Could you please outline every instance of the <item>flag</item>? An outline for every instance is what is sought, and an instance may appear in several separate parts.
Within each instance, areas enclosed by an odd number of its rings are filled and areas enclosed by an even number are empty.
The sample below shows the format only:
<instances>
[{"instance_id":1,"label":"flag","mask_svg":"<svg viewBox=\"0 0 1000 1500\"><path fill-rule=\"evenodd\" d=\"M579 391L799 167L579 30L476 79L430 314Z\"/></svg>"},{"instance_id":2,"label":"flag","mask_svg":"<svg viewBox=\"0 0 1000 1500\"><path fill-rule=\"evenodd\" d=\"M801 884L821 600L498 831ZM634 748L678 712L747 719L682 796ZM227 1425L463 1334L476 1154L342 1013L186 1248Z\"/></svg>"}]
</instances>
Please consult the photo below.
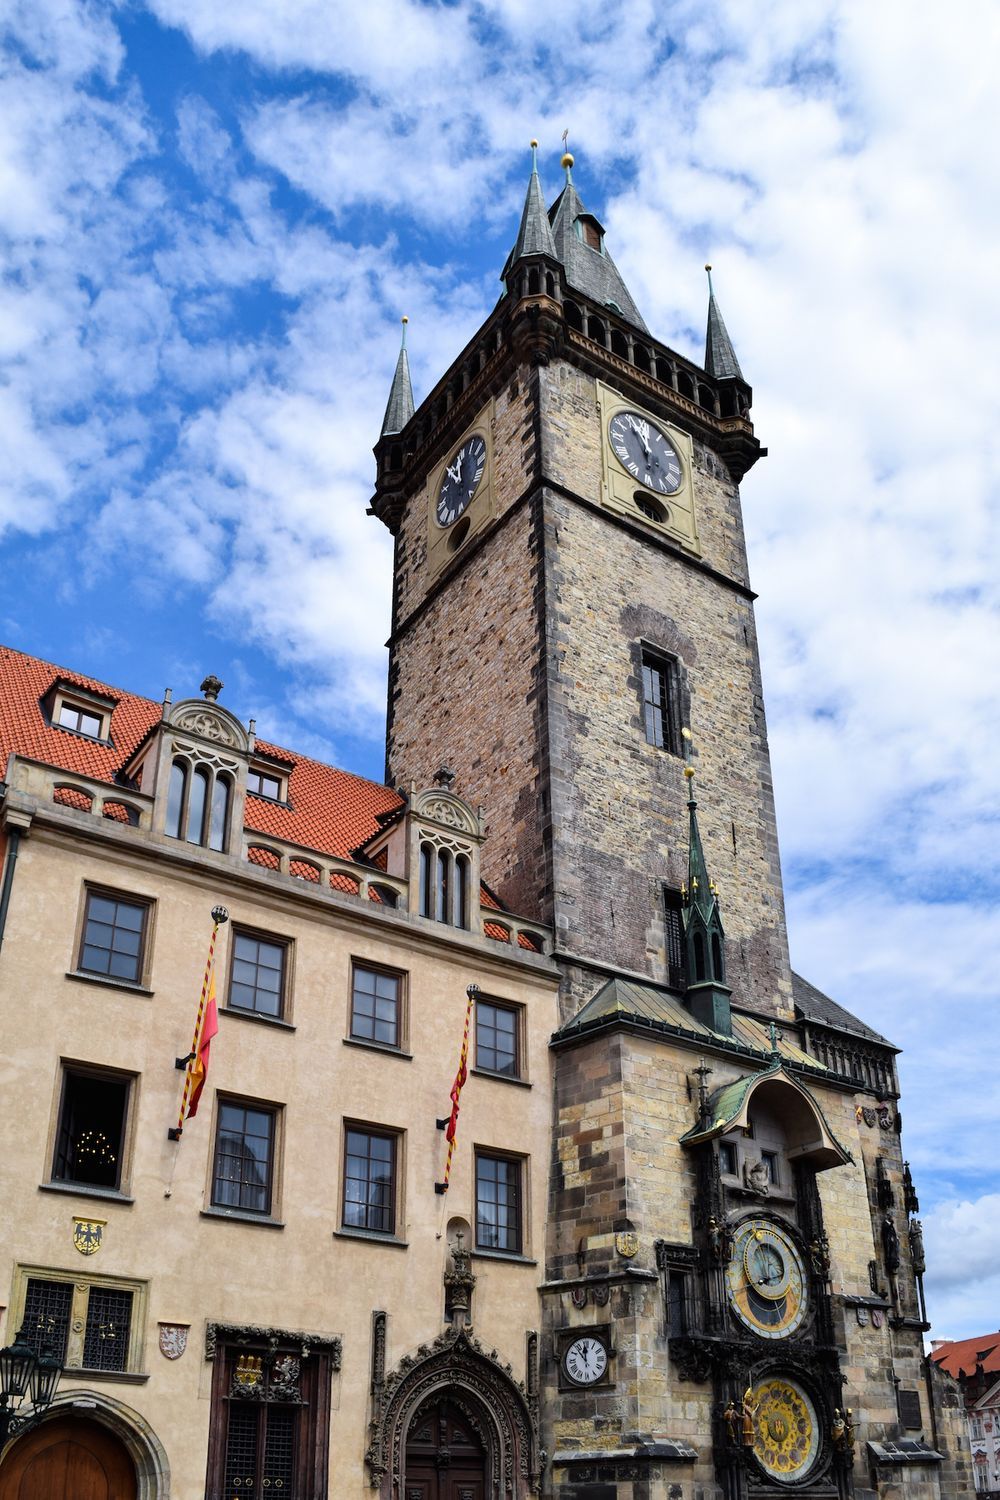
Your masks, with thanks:
<instances>
[{"instance_id":1,"label":"flag","mask_svg":"<svg viewBox=\"0 0 1000 1500\"><path fill-rule=\"evenodd\" d=\"M207 1076L209 1063L211 1042L218 1031L215 974L213 966L209 988L208 997L195 1056L190 1067L190 1101L186 1116L189 1120L195 1116Z\"/></svg>"},{"instance_id":2,"label":"flag","mask_svg":"<svg viewBox=\"0 0 1000 1500\"><path fill-rule=\"evenodd\" d=\"M449 1184L451 1167L454 1154L460 1096L468 1075L467 1065L472 1012L475 999L479 992L477 985L470 985L467 990L467 1002L462 1045L458 1069L449 1095L452 1107L445 1131L448 1147L443 1182L435 1186L438 1192L446 1192Z\"/></svg>"}]
</instances>

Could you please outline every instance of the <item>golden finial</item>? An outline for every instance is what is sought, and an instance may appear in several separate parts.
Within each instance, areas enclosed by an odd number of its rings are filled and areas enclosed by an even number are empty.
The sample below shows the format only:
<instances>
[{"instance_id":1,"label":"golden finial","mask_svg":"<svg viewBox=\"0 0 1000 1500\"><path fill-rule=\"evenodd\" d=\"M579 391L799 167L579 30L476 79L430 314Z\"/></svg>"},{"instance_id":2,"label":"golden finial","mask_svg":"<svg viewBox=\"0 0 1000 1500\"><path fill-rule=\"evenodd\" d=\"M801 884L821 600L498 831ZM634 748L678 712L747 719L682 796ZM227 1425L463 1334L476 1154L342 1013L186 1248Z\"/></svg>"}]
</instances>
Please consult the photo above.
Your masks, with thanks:
<instances>
[{"instance_id":1,"label":"golden finial","mask_svg":"<svg viewBox=\"0 0 1000 1500\"><path fill-rule=\"evenodd\" d=\"M407 324L409 320L407 315L402 315L401 321L404 325Z\"/></svg>"},{"instance_id":2,"label":"golden finial","mask_svg":"<svg viewBox=\"0 0 1000 1500\"><path fill-rule=\"evenodd\" d=\"M687 726L682 727L680 732L683 739L690 741L692 737L690 729Z\"/></svg>"},{"instance_id":3,"label":"golden finial","mask_svg":"<svg viewBox=\"0 0 1000 1500\"><path fill-rule=\"evenodd\" d=\"M705 271L710 273L712 269L712 264L706 263L704 267Z\"/></svg>"},{"instance_id":4,"label":"golden finial","mask_svg":"<svg viewBox=\"0 0 1000 1500\"><path fill-rule=\"evenodd\" d=\"M561 167L568 170L572 168L575 160L572 154L568 151L566 151L561 159Z\"/></svg>"},{"instance_id":5,"label":"golden finial","mask_svg":"<svg viewBox=\"0 0 1000 1500\"><path fill-rule=\"evenodd\" d=\"M538 140L533 138L530 142L530 147L535 150L538 146Z\"/></svg>"},{"instance_id":6,"label":"golden finial","mask_svg":"<svg viewBox=\"0 0 1000 1500\"><path fill-rule=\"evenodd\" d=\"M689 779L695 775L695 769L688 763L684 768L684 776Z\"/></svg>"}]
</instances>

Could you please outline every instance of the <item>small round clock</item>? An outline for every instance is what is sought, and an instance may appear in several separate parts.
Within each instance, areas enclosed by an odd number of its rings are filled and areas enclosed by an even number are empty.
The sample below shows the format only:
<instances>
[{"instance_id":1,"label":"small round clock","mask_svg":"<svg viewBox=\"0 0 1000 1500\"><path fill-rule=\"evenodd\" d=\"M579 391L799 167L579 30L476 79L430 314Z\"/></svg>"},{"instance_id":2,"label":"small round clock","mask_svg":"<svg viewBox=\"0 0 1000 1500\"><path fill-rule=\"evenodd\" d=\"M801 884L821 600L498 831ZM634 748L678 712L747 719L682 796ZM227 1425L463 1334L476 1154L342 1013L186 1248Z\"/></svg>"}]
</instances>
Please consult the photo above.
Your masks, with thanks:
<instances>
[{"instance_id":1,"label":"small round clock","mask_svg":"<svg viewBox=\"0 0 1000 1500\"><path fill-rule=\"evenodd\" d=\"M726 1271L727 1294L732 1308L739 1319L761 1337L771 1339L787 1338L798 1329L806 1315L808 1298L808 1279L800 1253L789 1234L772 1221L754 1218L740 1225L733 1236L733 1248Z\"/></svg>"},{"instance_id":2,"label":"small round clock","mask_svg":"<svg viewBox=\"0 0 1000 1500\"><path fill-rule=\"evenodd\" d=\"M470 503L482 479L486 461L486 442L480 434L474 434L463 442L446 466L437 498L435 513L438 524L442 527L449 527L460 518Z\"/></svg>"},{"instance_id":3,"label":"small round clock","mask_svg":"<svg viewBox=\"0 0 1000 1500\"><path fill-rule=\"evenodd\" d=\"M620 463L634 479L645 487L666 495L674 494L680 489L683 475L680 457L672 442L656 423L634 411L624 410L616 413L609 421L608 432L610 444Z\"/></svg>"},{"instance_id":4,"label":"small round clock","mask_svg":"<svg viewBox=\"0 0 1000 1500\"><path fill-rule=\"evenodd\" d=\"M568 1345L563 1356L563 1368L566 1375L575 1385L591 1385L602 1379L607 1370L608 1362L607 1348L601 1340L591 1335L578 1337Z\"/></svg>"}]
</instances>

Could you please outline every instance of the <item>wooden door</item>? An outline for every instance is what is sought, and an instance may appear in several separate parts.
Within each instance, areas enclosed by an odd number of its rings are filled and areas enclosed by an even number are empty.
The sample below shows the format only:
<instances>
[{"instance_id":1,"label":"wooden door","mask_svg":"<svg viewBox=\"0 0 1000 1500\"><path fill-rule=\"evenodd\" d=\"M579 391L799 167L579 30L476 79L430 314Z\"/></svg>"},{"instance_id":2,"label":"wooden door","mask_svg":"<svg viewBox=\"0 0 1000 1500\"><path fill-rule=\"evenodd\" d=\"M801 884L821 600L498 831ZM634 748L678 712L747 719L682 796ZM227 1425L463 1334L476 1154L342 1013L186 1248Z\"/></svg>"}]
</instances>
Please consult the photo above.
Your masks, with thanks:
<instances>
[{"instance_id":1,"label":"wooden door","mask_svg":"<svg viewBox=\"0 0 1000 1500\"><path fill-rule=\"evenodd\" d=\"M107 1429L96 1423L72 1415L46 1421L12 1444L0 1464L0 1500L136 1500L137 1490L134 1466L123 1444Z\"/></svg>"},{"instance_id":2,"label":"wooden door","mask_svg":"<svg viewBox=\"0 0 1000 1500\"><path fill-rule=\"evenodd\" d=\"M486 1461L482 1446L465 1414L446 1398L441 1398L423 1408L412 1424L406 1452L405 1479L403 1489L404 1500L485 1500Z\"/></svg>"}]
</instances>

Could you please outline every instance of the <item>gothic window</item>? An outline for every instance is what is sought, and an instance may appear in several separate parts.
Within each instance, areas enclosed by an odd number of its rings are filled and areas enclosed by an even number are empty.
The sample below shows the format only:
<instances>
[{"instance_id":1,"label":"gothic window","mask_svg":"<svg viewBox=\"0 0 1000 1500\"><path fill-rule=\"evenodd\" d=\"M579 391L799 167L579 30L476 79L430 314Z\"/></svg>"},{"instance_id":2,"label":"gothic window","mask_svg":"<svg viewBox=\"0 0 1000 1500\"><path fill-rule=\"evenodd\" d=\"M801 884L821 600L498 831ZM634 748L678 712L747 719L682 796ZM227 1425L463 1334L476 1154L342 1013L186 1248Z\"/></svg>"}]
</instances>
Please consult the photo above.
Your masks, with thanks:
<instances>
[{"instance_id":1,"label":"gothic window","mask_svg":"<svg viewBox=\"0 0 1000 1500\"><path fill-rule=\"evenodd\" d=\"M388 1235L394 1234L396 1225L396 1188L397 1136L393 1133L374 1131L350 1125L346 1130L343 1208L342 1224L344 1228L365 1230Z\"/></svg>"},{"instance_id":2,"label":"gothic window","mask_svg":"<svg viewBox=\"0 0 1000 1500\"><path fill-rule=\"evenodd\" d=\"M677 665L675 659L643 649L641 658L643 719L646 740L650 744L673 753L679 753L679 730L677 710Z\"/></svg>"},{"instance_id":3,"label":"gothic window","mask_svg":"<svg viewBox=\"0 0 1000 1500\"><path fill-rule=\"evenodd\" d=\"M626 361L629 357L628 341L624 333L614 327L611 332L611 348L614 353Z\"/></svg>"},{"instance_id":4,"label":"gothic window","mask_svg":"<svg viewBox=\"0 0 1000 1500\"><path fill-rule=\"evenodd\" d=\"M571 301L567 300L564 304L564 314L567 326L577 331L582 331L582 315L578 306Z\"/></svg>"},{"instance_id":5,"label":"gothic window","mask_svg":"<svg viewBox=\"0 0 1000 1500\"><path fill-rule=\"evenodd\" d=\"M285 986L288 944L234 928L228 1003L229 1007L267 1017L281 1018L284 1012Z\"/></svg>"},{"instance_id":6,"label":"gothic window","mask_svg":"<svg viewBox=\"0 0 1000 1500\"><path fill-rule=\"evenodd\" d=\"M476 1150L476 1247L480 1250L494 1250L518 1255L522 1248L522 1159Z\"/></svg>"},{"instance_id":7,"label":"gothic window","mask_svg":"<svg viewBox=\"0 0 1000 1500\"><path fill-rule=\"evenodd\" d=\"M436 859L435 918L440 922L449 922L451 909L450 896L450 883L452 860L451 854L444 850L438 850Z\"/></svg>"},{"instance_id":8,"label":"gothic window","mask_svg":"<svg viewBox=\"0 0 1000 1500\"><path fill-rule=\"evenodd\" d=\"M221 852L227 848L231 790L229 778L204 765L191 765L181 757L172 762L169 782L165 830L169 836Z\"/></svg>"},{"instance_id":9,"label":"gothic window","mask_svg":"<svg viewBox=\"0 0 1000 1500\"><path fill-rule=\"evenodd\" d=\"M353 1039L376 1043L386 1047L399 1048L401 1044L401 998L403 977L400 973L379 969L355 963L353 967L352 982L350 1034Z\"/></svg>"},{"instance_id":10,"label":"gothic window","mask_svg":"<svg viewBox=\"0 0 1000 1500\"><path fill-rule=\"evenodd\" d=\"M684 989L687 984L683 922L683 903L680 891L665 886L663 890L667 976L667 985L673 989Z\"/></svg>"},{"instance_id":11,"label":"gothic window","mask_svg":"<svg viewBox=\"0 0 1000 1500\"><path fill-rule=\"evenodd\" d=\"M33 1268L17 1268L12 1311L27 1343L38 1355L49 1351L62 1360L68 1370L135 1372L141 1370L146 1291L145 1283L84 1273L69 1274L53 1271L37 1271Z\"/></svg>"},{"instance_id":12,"label":"gothic window","mask_svg":"<svg viewBox=\"0 0 1000 1500\"><path fill-rule=\"evenodd\" d=\"M696 931L693 936L693 952L695 972L694 978L696 982L704 981L706 977L705 948L703 932Z\"/></svg>"},{"instance_id":13,"label":"gothic window","mask_svg":"<svg viewBox=\"0 0 1000 1500\"><path fill-rule=\"evenodd\" d=\"M330 1353L326 1347L304 1349L301 1338L277 1330L264 1340L248 1329L222 1337L215 1353L205 1496L212 1500L229 1500L233 1497L264 1495L286 1496L288 1500L327 1493L327 1440L330 1392Z\"/></svg>"},{"instance_id":14,"label":"gothic window","mask_svg":"<svg viewBox=\"0 0 1000 1500\"><path fill-rule=\"evenodd\" d=\"M465 930L469 925L470 881L471 863L465 854L454 855L449 851L425 842L421 844L419 864L419 910L421 915Z\"/></svg>"},{"instance_id":15,"label":"gothic window","mask_svg":"<svg viewBox=\"0 0 1000 1500\"><path fill-rule=\"evenodd\" d=\"M146 929L149 905L95 890L88 890L78 970L138 984L142 977Z\"/></svg>"},{"instance_id":16,"label":"gothic window","mask_svg":"<svg viewBox=\"0 0 1000 1500\"><path fill-rule=\"evenodd\" d=\"M121 1188L127 1117L131 1087L130 1077L97 1070L66 1067L63 1073L61 1101L52 1170L52 1181L116 1190Z\"/></svg>"},{"instance_id":17,"label":"gothic window","mask_svg":"<svg viewBox=\"0 0 1000 1500\"><path fill-rule=\"evenodd\" d=\"M475 1056L477 1069L515 1078L520 1077L519 1056L519 1011L515 1008L479 998L476 1002Z\"/></svg>"},{"instance_id":18,"label":"gothic window","mask_svg":"<svg viewBox=\"0 0 1000 1500\"><path fill-rule=\"evenodd\" d=\"M429 844L423 843L420 849L419 876L419 907L421 916L434 917L434 891L433 884L434 850Z\"/></svg>"},{"instance_id":19,"label":"gothic window","mask_svg":"<svg viewBox=\"0 0 1000 1500\"><path fill-rule=\"evenodd\" d=\"M277 1110L236 1100L220 1099L218 1111L211 1200L214 1207L234 1209L251 1214L271 1215Z\"/></svg>"}]
</instances>

